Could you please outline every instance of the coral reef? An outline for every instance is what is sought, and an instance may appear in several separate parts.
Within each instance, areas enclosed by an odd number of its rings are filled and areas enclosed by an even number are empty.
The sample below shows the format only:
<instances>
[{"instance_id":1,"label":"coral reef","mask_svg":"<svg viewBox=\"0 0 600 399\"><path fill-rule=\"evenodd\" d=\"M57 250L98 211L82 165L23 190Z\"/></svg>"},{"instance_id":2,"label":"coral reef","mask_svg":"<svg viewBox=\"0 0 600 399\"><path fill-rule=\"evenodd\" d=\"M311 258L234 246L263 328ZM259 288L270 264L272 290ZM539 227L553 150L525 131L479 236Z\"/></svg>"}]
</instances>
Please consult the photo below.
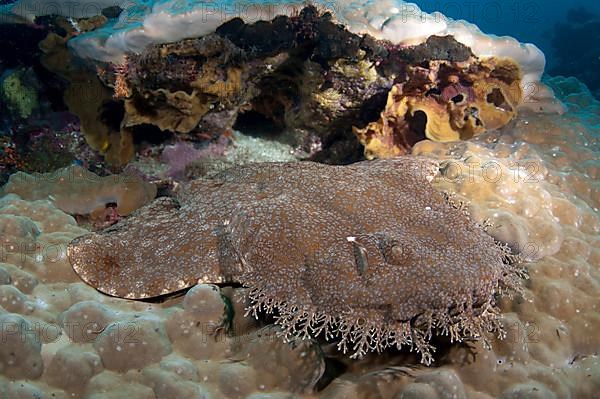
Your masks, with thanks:
<instances>
[{"instance_id":1,"label":"coral reef","mask_svg":"<svg viewBox=\"0 0 600 399\"><path fill-rule=\"evenodd\" d=\"M433 35L453 35L461 43L471 48L476 56L491 56L516 60L523 72L522 90L529 93L526 106L537 110L560 111L562 107L544 84L540 82L545 66L545 56L534 44L522 44L512 38L484 34L478 27L463 20L455 21L439 13L426 14L416 4L398 0L384 0L375 2L366 0L335 0L331 1L315 1L314 4L324 10L332 11L339 22L347 26L349 31L358 35L367 34L375 38L403 46L420 44ZM209 4L168 0L151 0L140 6L135 2L123 5L124 9L120 18L95 31L79 36L71 42L71 46L81 58L122 63L126 53L140 53L151 44L174 42L184 39L198 37L212 33L221 25L231 19L237 20L242 19L249 24L272 20L279 16L294 16L302 6L301 2L287 1L260 1L244 6L234 1L224 0ZM334 45L341 50L350 42L342 41L343 45ZM276 43L282 36L273 36L269 39Z\"/></svg>"},{"instance_id":2,"label":"coral reef","mask_svg":"<svg viewBox=\"0 0 600 399\"><path fill-rule=\"evenodd\" d=\"M57 121L44 120L40 121L33 120L19 129L13 130L13 135L19 146L18 150L23 165L18 169L24 172L42 172L59 169L71 165L76 161L77 157L82 155L80 151L81 147L88 148L84 140L79 133L76 118L69 114L55 114ZM0 182L4 184L5 180Z\"/></svg>"},{"instance_id":3,"label":"coral reef","mask_svg":"<svg viewBox=\"0 0 600 399\"><path fill-rule=\"evenodd\" d=\"M302 6L302 2L290 2L286 0L260 0L248 5L231 0L221 0L210 4L194 2L181 2L170 0L151 0L140 4L133 2L118 4L124 7L119 17L100 29L75 38L70 45L80 58L110 62L121 63L127 53L138 53L154 44L175 42L183 39L200 37L214 32L216 27L230 19L241 16L250 23L270 20L279 15L294 15Z\"/></svg>"},{"instance_id":4,"label":"coral reef","mask_svg":"<svg viewBox=\"0 0 600 399\"><path fill-rule=\"evenodd\" d=\"M494 353L481 354L466 362L464 352L457 349L448 354L445 365L437 369L437 373L446 374L448 382L459 381L460 397L512 397L594 397L600 386L600 359L598 355L598 310L600 253L598 247L600 220L598 213L598 169L600 106L586 91L575 91L562 98L571 110L562 117L533 115L518 117L515 124L502 132L490 133L466 143L439 143L424 141L415 146L413 154L428 155L441 162L441 174L432 182L437 188L456 192L458 197L470 201L469 210L477 221L489 220L493 226L488 232L520 249L531 262L528 267L530 277L523 300L501 300L509 336ZM419 384L415 373L409 372L413 381L402 389L403 393L421 392L428 397L436 397L430 389ZM558 77L547 82L556 89L568 87L570 82ZM587 98L584 108L568 99L581 101Z\"/></svg>"},{"instance_id":5,"label":"coral reef","mask_svg":"<svg viewBox=\"0 0 600 399\"><path fill-rule=\"evenodd\" d=\"M469 49L451 36L432 36L421 45L404 47L363 35L357 35L336 24L331 14L319 12L315 7L307 7L293 17L280 16L270 21L248 24L239 19L233 19L216 28L216 32L201 38L151 46L139 54L129 55L124 62L101 70L100 77L124 103L124 117L120 125L127 128L151 124L160 129L199 138L213 138L235 129L250 130L254 127L279 132L280 140L295 147L310 140L321 142L320 151L311 155L313 160L330 163L347 163L361 158L360 149L350 131L355 127L369 157L398 155L407 152L415 142L426 137L443 141L465 139L489 129L501 128L512 119L525 100L521 89L523 73L518 64L508 59L476 58ZM382 120L372 125L379 117L383 109Z\"/></svg>"},{"instance_id":6,"label":"coral reef","mask_svg":"<svg viewBox=\"0 0 600 399\"><path fill-rule=\"evenodd\" d=\"M0 74L21 73L20 82L36 91L38 107L0 106L0 165L0 186L12 176L0 193L0 398L277 398L462 399L597 398L600 388L600 104L598 97L597 15L575 9L555 31L554 44L559 58L549 71L581 78L541 77L546 60L536 46L485 34L469 23L422 12L417 5L399 0L317 0L314 7L283 1L244 4L234 1L131 0L65 1L0 0ZM253 162L311 160L345 165L365 157L404 156L341 167L299 162L261 166ZM52 170L76 163L53 174L14 173ZM129 162L126 174L97 177L116 172ZM144 297L141 302L103 294ZM524 265L529 278L519 280Z\"/></svg>"},{"instance_id":7,"label":"coral reef","mask_svg":"<svg viewBox=\"0 0 600 399\"><path fill-rule=\"evenodd\" d=\"M153 200L156 195L156 187L152 184L144 181L134 175L129 174L113 175L102 177L96 175L79 166L69 166L50 173L35 173L31 175L22 172L18 172L10 176L8 183L3 188L3 194L13 193L18 195L22 198L31 201L48 199L59 209L72 215L86 215L103 214L107 205L114 204L119 214L125 216ZM72 193L77 193L76 197Z\"/></svg>"},{"instance_id":8,"label":"coral reef","mask_svg":"<svg viewBox=\"0 0 600 399\"><path fill-rule=\"evenodd\" d=\"M408 77L405 82L395 84L389 93L386 106L379 120L370 124L363 129L353 129L365 148L365 154L368 159L379 157L392 157L408 153L414 144L426 138L431 140L444 142L465 140L489 130L497 129L504 126L517 115L517 106L523 101L520 86L521 75L517 64L510 60L498 60L494 58L480 61L472 59L466 62L432 61L421 61L415 66L407 66L406 71ZM409 51L417 53L423 51L416 47Z\"/></svg>"},{"instance_id":9,"label":"coral reef","mask_svg":"<svg viewBox=\"0 0 600 399\"><path fill-rule=\"evenodd\" d=\"M539 244L540 256L526 245L523 253L530 261L524 295L499 300L506 337L503 341L487 333L493 350L484 348L481 341L449 344L436 340L435 367L423 367L412 353L389 351L354 361L336 353L327 345L302 340L289 345L273 335L278 329L263 327L244 315L244 289L199 284L184 296L168 298L160 303L139 302L107 297L81 282L65 257L66 245L75 237L88 232L47 201L26 202L11 194L0 199L2 242L0 249L0 313L6 345L0 346L0 392L6 397L112 397L161 398L194 396L241 398L422 398L594 398L600 390L599 320L598 315L600 245L598 146L600 105L578 80L558 78L546 81L570 108L563 116L521 114L506 128L470 139L467 143L439 143L428 141L417 144L413 151L439 160L443 170L432 182L438 188L456 192L455 201L468 198L470 212L477 222L492 219L488 232L518 248L530 241ZM157 354L144 350L148 344Z\"/></svg>"},{"instance_id":10,"label":"coral reef","mask_svg":"<svg viewBox=\"0 0 600 399\"><path fill-rule=\"evenodd\" d=\"M4 183L8 178L9 175L17 171L23 166L23 162L21 158L16 149L16 145L10 137L6 136L0 136L0 183Z\"/></svg>"},{"instance_id":11,"label":"coral reef","mask_svg":"<svg viewBox=\"0 0 600 399\"><path fill-rule=\"evenodd\" d=\"M409 125L392 134L368 124L377 121L382 111L392 117L394 112L383 108L401 91L417 99L419 104L400 105L421 116L420 109L431 109L425 129L427 137L447 140L466 137L508 123L518 108L533 104L532 96L548 90L523 88L536 80L543 59L529 46L514 48L514 43L508 39L500 43L490 39L495 51L481 52L478 42L470 42L460 28L438 31L445 35L407 41L376 29L360 29L343 11L339 24L334 14L309 5L296 13L273 7L260 21L229 16L221 20L204 21L196 38L157 44L158 36L111 64L98 64L97 77L86 64L78 63L67 47L75 48L91 34L98 38L118 24L124 27L133 14L150 12L148 8L126 8L118 21L101 15L85 19L49 17L46 29L51 32L41 44L43 66L68 82L63 98L68 108L80 118L81 130L90 146L102 154L115 171L134 158L137 143L155 135L169 136L174 133L184 140L201 141L214 140L234 129L279 131L278 141L296 148L308 142L320 142L319 151L307 151L312 160L336 164L353 162L362 158L362 149L351 132L353 127L361 131L362 143L379 149L367 148L368 156L383 156L406 152L418 136ZM172 10L170 1L162 1L164 16L171 10L175 20L181 10ZM455 100L461 91L465 100L452 107L447 97ZM195 19L193 11L181 17ZM105 44L117 37L109 34ZM381 143L397 140L401 143ZM377 134L381 139L371 140Z\"/></svg>"},{"instance_id":12,"label":"coral reef","mask_svg":"<svg viewBox=\"0 0 600 399\"><path fill-rule=\"evenodd\" d=\"M369 33L376 38L390 41L398 45L407 46L423 43L432 35L442 36L451 35L459 42L469 47L476 57L491 57L502 59L508 58L514 60L522 71L521 90L526 94L521 106L537 112L563 112L564 108L547 86L541 82L546 62L545 57L541 50L531 43L520 43L512 37L489 35L485 34L475 25L463 20L454 20L437 11L431 14L422 11L417 4L394 0L383 0L375 2L367 0L350 1L341 0L325 3L334 9L337 18L353 32Z\"/></svg>"},{"instance_id":13,"label":"coral reef","mask_svg":"<svg viewBox=\"0 0 600 399\"><path fill-rule=\"evenodd\" d=\"M87 283L108 294L126 298L148 298L181 290L201 281L210 283L237 282L251 289L248 312L277 312L277 320L288 337L304 337L321 332L328 338L339 335L338 347L359 356L391 346L409 345L421 353L425 363L432 362L429 339L439 329L456 341L465 337L480 338L485 331L499 329L493 296L502 290L518 288L518 267L509 265L509 253L469 219L463 211L455 208L440 194L432 190L427 180L436 170L436 164L413 158L398 159L336 167L310 163L257 164L228 170L210 179L194 181L182 188L178 201L161 198L108 229L78 238L68 247L69 258L75 270ZM134 245L149 236L160 237L157 241L145 241L148 245Z\"/></svg>"},{"instance_id":14,"label":"coral reef","mask_svg":"<svg viewBox=\"0 0 600 399\"><path fill-rule=\"evenodd\" d=\"M302 104L304 112L313 106L324 109L314 102L320 100L315 94L315 100L305 98L313 95L312 90L300 91L310 77L304 77L303 66L310 56L310 51L293 49L303 41L297 37L305 30L315 29L321 39L334 26L328 17L320 17L312 7L293 19L283 18L257 25L245 25L239 19L225 24L215 34L170 44L152 46L138 56L132 55L122 64L108 69L101 77L114 88L116 97L124 97L125 116L123 122L125 126L132 127L150 123L157 127L203 139L229 133L233 127L245 129L245 124L268 124L295 129L318 127L318 133L334 136L345 130L347 136L359 110L355 108L343 127L334 126L344 110L331 108L327 114L294 116L295 109ZM374 94L348 80L342 83L352 88L354 107L360 106L361 101ZM299 145L306 133L292 135L286 141L293 146ZM316 64L310 74L318 80L325 71ZM313 41L320 42L324 41L316 36ZM271 37L278 37L277 41L271 43ZM308 120L312 126L305 126Z\"/></svg>"},{"instance_id":15,"label":"coral reef","mask_svg":"<svg viewBox=\"0 0 600 399\"><path fill-rule=\"evenodd\" d=\"M0 111L3 117L0 121L0 130L10 144L10 148L20 159L20 170L28 172L39 172L51 170L66 166L77 160L88 163L95 171L98 158L83 141L79 131L80 127L77 118L69 113L62 97L67 84L61 71L75 68L75 65L68 65L71 59L64 53L54 59L63 68L57 76L42 65L50 58L41 48L46 51L59 42L65 51L64 38L58 36L56 32L64 35L71 25L66 20L55 17L48 17L37 20L35 25L13 24L0 24L0 32L7 37L0 45L0 73L5 70L3 85L4 94L0 94ZM76 93L79 100L85 100L85 93ZM6 183L7 177L3 175L0 179L0 185ZM81 21L81 28L89 28L85 21ZM73 102L80 105L86 101ZM109 95L111 93L100 85Z\"/></svg>"},{"instance_id":16,"label":"coral reef","mask_svg":"<svg viewBox=\"0 0 600 399\"><path fill-rule=\"evenodd\" d=\"M12 124L6 136L0 136L0 186L7 182L10 174L19 171L30 173L44 173L50 170L55 170L75 164L79 164L96 173L103 175L109 174L102 157L90 148L81 133L77 117L67 112L54 112L43 110L45 111L21 122Z\"/></svg>"}]
</instances>

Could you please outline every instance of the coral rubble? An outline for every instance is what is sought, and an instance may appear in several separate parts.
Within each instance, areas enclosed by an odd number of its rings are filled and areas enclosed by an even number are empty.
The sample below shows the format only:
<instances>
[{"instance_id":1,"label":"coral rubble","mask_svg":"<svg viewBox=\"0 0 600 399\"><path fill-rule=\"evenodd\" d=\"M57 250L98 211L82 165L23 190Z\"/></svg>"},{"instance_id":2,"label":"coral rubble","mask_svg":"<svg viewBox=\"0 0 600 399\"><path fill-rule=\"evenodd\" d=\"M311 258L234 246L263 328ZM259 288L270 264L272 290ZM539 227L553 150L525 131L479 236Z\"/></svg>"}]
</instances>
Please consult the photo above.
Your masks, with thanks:
<instances>
[{"instance_id":1,"label":"coral rubble","mask_svg":"<svg viewBox=\"0 0 600 399\"><path fill-rule=\"evenodd\" d=\"M234 132L230 139L223 136L215 142L211 142L203 148L199 149L194 148L191 144L179 143L170 146L166 146L161 155L161 159L168 167L166 177L173 178L177 180L187 180L199 177L210 176L230 168L260 162L292 162L297 161L299 157L306 157L302 149L295 148L276 141L253 137Z\"/></svg>"},{"instance_id":2,"label":"coral rubble","mask_svg":"<svg viewBox=\"0 0 600 399\"><path fill-rule=\"evenodd\" d=\"M321 331L328 337L340 335L338 347L359 357L371 350L379 351L389 346L409 345L422 353L424 363L432 361L429 340L437 329L450 334L453 340L469 337L480 338L487 329L499 329L493 298L500 290L518 288L518 267L510 265L508 252L491 238L462 211L450 205L443 196L432 189L427 179L436 171L434 163L412 157L346 166L329 166L311 163L258 164L229 170L210 179L194 181L182 189L178 203L171 199L160 199L106 230L74 240L68 251L73 267L86 282L108 294L126 298L148 298L184 289L198 282L238 282L250 288L250 312L277 312L277 323L283 326L288 337L300 337ZM144 240L148 236L159 237L156 241ZM134 245L143 240L147 245Z\"/></svg>"}]
</instances>

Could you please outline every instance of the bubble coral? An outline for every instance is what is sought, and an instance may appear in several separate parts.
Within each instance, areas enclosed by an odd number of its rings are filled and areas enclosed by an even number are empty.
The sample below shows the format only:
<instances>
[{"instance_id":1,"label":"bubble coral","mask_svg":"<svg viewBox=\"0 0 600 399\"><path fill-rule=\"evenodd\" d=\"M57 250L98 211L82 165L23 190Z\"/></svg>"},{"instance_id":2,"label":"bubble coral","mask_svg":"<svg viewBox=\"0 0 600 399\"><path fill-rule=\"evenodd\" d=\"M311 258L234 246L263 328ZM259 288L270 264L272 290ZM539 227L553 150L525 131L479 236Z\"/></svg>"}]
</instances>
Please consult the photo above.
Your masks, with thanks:
<instances>
[{"instance_id":1,"label":"bubble coral","mask_svg":"<svg viewBox=\"0 0 600 399\"><path fill-rule=\"evenodd\" d=\"M521 268L511 263L508 249L495 241L461 209L431 187L430 181L437 170L437 163L420 158L401 157L396 159L360 163L349 166L330 166L313 163L256 164L228 170L210 179L197 180L184 187L178 201L167 198L159 199L105 230L76 238L68 247L68 256L75 271L89 284L106 294L133 299L149 298L177 291L201 282L238 282L249 288L247 312L256 315L261 311L273 312L286 338L318 336L321 332L328 339L338 336L338 348L358 358L368 352L407 345L420 352L424 363L432 362L430 339L434 333L449 334L452 340L483 337L484 331L501 331L494 296L505 289L518 289Z\"/></svg>"}]
</instances>

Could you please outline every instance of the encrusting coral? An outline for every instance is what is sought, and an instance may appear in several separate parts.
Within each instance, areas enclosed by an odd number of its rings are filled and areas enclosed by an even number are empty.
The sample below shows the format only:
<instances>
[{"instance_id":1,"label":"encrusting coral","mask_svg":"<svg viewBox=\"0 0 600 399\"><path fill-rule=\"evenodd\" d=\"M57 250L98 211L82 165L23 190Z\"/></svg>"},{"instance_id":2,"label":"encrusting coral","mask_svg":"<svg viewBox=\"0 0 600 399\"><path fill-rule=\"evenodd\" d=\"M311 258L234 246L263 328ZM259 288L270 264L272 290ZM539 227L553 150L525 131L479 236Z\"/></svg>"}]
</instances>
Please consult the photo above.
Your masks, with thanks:
<instances>
[{"instance_id":1,"label":"encrusting coral","mask_svg":"<svg viewBox=\"0 0 600 399\"><path fill-rule=\"evenodd\" d=\"M390 157L406 154L414 144L426 138L431 140L443 142L465 140L489 130L497 129L503 127L515 117L523 96L520 87L520 73L518 65L509 59L502 60L493 58L479 60L472 58L463 62L425 60L416 65L406 66L406 81L394 85L388 95L387 104L378 121L371 123L363 129L354 128L354 132L365 147L365 154L368 159L379 157ZM432 39L439 39L431 37L423 46L427 46Z\"/></svg>"},{"instance_id":2,"label":"encrusting coral","mask_svg":"<svg viewBox=\"0 0 600 399\"><path fill-rule=\"evenodd\" d=\"M22 69L8 72L0 77L0 97L7 105L9 110L18 117L24 119L30 116L39 105L37 92L35 87L27 84L26 79L26 70Z\"/></svg>"},{"instance_id":3,"label":"encrusting coral","mask_svg":"<svg viewBox=\"0 0 600 399\"><path fill-rule=\"evenodd\" d=\"M141 55L130 55L124 64L115 66L114 94L115 98L124 99L125 109L124 127L130 127L142 124L152 124L163 130L186 133L197 127L201 119L211 110L223 111L239 100L235 99L240 95L242 83L242 52L225 39L214 35L198 39L151 47ZM149 71L153 76L148 76Z\"/></svg>"},{"instance_id":4,"label":"encrusting coral","mask_svg":"<svg viewBox=\"0 0 600 399\"><path fill-rule=\"evenodd\" d=\"M184 187L177 200L162 197L105 230L75 239L68 248L68 256L76 272L89 284L110 295L135 299L149 298L181 290L200 282L236 282L250 288L247 312L256 315L261 311L274 312L285 336L305 338L322 333L328 339L339 336L338 347L359 356L391 346L408 346L420 352L426 364L432 361L430 338L437 333L449 334L452 340L483 337L485 331L501 331L494 299L498 293L519 288L520 267L513 263L509 250L486 233L484 227L473 223L465 211L434 189L429 182L437 170L437 163L425 159L401 157L345 166L330 166L312 163L257 164L228 170L210 179L195 180Z\"/></svg>"},{"instance_id":5,"label":"encrusting coral","mask_svg":"<svg viewBox=\"0 0 600 399\"><path fill-rule=\"evenodd\" d=\"M68 50L67 43L70 38L77 35L82 31L93 30L105 23L106 19L103 15L88 19L75 21L59 17L54 18L53 23L63 35L51 31L39 45L42 51L41 62L44 67L68 82L63 95L63 99L69 110L79 118L82 132L89 146L103 155L108 164L118 167L128 163L134 155L135 151L132 134L130 130L120 125L119 112L123 113L113 100L111 90L102 84L95 71L78 62Z\"/></svg>"}]
</instances>

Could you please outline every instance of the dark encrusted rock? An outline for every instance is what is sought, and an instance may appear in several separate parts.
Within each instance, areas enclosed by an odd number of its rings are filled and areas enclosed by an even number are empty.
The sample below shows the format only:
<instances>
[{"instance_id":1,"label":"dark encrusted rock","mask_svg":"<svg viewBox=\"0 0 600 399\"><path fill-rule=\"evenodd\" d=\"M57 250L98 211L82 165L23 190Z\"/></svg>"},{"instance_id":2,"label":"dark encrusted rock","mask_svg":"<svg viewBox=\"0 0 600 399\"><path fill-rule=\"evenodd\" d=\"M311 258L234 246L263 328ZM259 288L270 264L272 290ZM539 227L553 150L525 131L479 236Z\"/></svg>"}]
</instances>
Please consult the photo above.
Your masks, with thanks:
<instances>
[{"instance_id":1,"label":"dark encrusted rock","mask_svg":"<svg viewBox=\"0 0 600 399\"><path fill-rule=\"evenodd\" d=\"M283 16L279 16L271 21L260 21L251 25L245 23L239 18L235 18L225 23L216 29L216 34L229 40L234 44L247 53L249 58L258 58L272 56L280 52L290 50L295 39L293 27L289 17Z\"/></svg>"},{"instance_id":2,"label":"dark encrusted rock","mask_svg":"<svg viewBox=\"0 0 600 399\"><path fill-rule=\"evenodd\" d=\"M451 35L445 36L431 36L422 44L401 49L397 53L399 58L410 64L420 64L432 60L438 60L454 62L462 62L467 61L474 56L470 48L459 42Z\"/></svg>"},{"instance_id":3,"label":"dark encrusted rock","mask_svg":"<svg viewBox=\"0 0 600 399\"><path fill-rule=\"evenodd\" d=\"M250 58L262 58L272 56L282 52L305 52L310 58L324 63L330 60L354 56L358 50L362 48L366 50L372 42L363 42L363 37L350 32L342 25L335 23L330 12L320 13L314 6L308 6L303 9L297 17L277 16L271 21L260 21L253 24L246 24L239 18L235 18L225 23L216 29L216 34L228 39L237 46L247 52Z\"/></svg>"},{"instance_id":4,"label":"dark encrusted rock","mask_svg":"<svg viewBox=\"0 0 600 399\"><path fill-rule=\"evenodd\" d=\"M120 14L121 14L123 10L121 7L117 6L113 6L105 8L101 12L104 17L111 19L114 18L118 18Z\"/></svg>"},{"instance_id":5,"label":"dark encrusted rock","mask_svg":"<svg viewBox=\"0 0 600 399\"><path fill-rule=\"evenodd\" d=\"M278 138L298 147L307 141L317 140L324 147L315 158L332 163L345 163L361 158L360 145L351 134L352 125L363 126L378 118L393 80L392 76L379 75L373 67L381 55L387 54L386 43L352 33L334 21L330 13L321 13L309 5L294 17L278 16L272 20L248 24L237 18L224 23L214 33L201 38L151 46L141 54L130 55L125 64L112 66L99 76L108 85L114 88L116 97L125 102L125 115L121 125L128 127L144 124L153 124L163 130L189 134L193 137L215 137L234 127L243 129L246 125L269 126L283 134ZM329 151L333 145L337 150Z\"/></svg>"}]
</instances>

